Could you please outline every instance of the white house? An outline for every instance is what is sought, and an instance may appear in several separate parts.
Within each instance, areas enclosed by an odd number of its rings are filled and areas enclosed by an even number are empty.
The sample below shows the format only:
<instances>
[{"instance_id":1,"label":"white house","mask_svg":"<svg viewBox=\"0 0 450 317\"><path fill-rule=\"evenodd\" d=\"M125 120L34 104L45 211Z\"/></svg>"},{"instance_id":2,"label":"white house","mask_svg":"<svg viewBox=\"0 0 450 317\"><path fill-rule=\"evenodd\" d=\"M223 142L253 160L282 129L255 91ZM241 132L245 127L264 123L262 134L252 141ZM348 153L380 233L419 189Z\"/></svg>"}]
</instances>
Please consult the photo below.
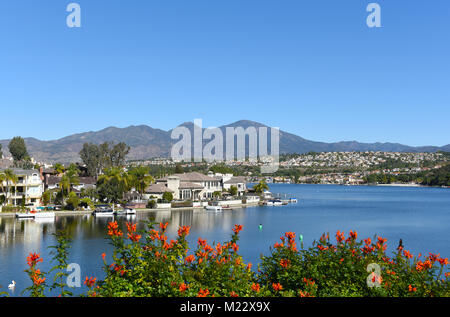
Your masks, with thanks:
<instances>
[{"instance_id":1,"label":"white house","mask_svg":"<svg viewBox=\"0 0 450 317\"><path fill-rule=\"evenodd\" d=\"M4 195L7 201L6 202L7 205L19 206L23 204L23 199L25 199L25 205L29 206L31 205L35 207L40 205L41 198L44 191L44 187L42 179L39 171L35 170L29 170L12 168L14 169L11 169L18 179L16 183L9 182L9 186L7 189L7 182L3 181L0 188L0 195Z\"/></svg>"}]
</instances>

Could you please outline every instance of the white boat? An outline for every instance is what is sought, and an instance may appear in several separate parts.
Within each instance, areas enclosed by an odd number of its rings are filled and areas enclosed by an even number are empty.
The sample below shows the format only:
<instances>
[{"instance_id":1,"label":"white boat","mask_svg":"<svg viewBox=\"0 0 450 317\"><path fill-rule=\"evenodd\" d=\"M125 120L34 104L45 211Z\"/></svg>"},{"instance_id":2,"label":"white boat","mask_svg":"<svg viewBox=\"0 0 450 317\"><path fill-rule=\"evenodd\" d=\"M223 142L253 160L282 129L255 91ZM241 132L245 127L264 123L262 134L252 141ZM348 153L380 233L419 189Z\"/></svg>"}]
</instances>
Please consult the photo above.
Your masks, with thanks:
<instances>
[{"instance_id":1,"label":"white boat","mask_svg":"<svg viewBox=\"0 0 450 317\"><path fill-rule=\"evenodd\" d=\"M282 206L282 204L283 204L281 200L277 199L272 199L267 201L264 203L268 206Z\"/></svg>"},{"instance_id":2,"label":"white boat","mask_svg":"<svg viewBox=\"0 0 450 317\"><path fill-rule=\"evenodd\" d=\"M292 203L297 203L297 201L298 203L297 198L291 198L288 200Z\"/></svg>"},{"instance_id":3,"label":"white boat","mask_svg":"<svg viewBox=\"0 0 450 317\"><path fill-rule=\"evenodd\" d=\"M34 214L30 213L31 212L28 212L24 213L17 213L15 214L16 218L23 219L29 219L34 218Z\"/></svg>"},{"instance_id":4,"label":"white boat","mask_svg":"<svg viewBox=\"0 0 450 317\"><path fill-rule=\"evenodd\" d=\"M53 223L55 222L55 218L35 218L34 221L36 223L40 223L44 224L49 223Z\"/></svg>"},{"instance_id":5,"label":"white boat","mask_svg":"<svg viewBox=\"0 0 450 317\"><path fill-rule=\"evenodd\" d=\"M216 203L215 204L209 205L206 206L205 209L211 211L219 212L222 211L222 206L221 206Z\"/></svg>"},{"instance_id":6,"label":"white boat","mask_svg":"<svg viewBox=\"0 0 450 317\"><path fill-rule=\"evenodd\" d=\"M34 213L34 219L41 218L53 218L55 217L55 213L53 212L38 212Z\"/></svg>"},{"instance_id":7,"label":"white boat","mask_svg":"<svg viewBox=\"0 0 450 317\"><path fill-rule=\"evenodd\" d=\"M106 217L114 216L114 212L113 208L108 205L97 205L95 209L92 213L95 216L108 216Z\"/></svg>"},{"instance_id":8,"label":"white boat","mask_svg":"<svg viewBox=\"0 0 450 317\"><path fill-rule=\"evenodd\" d=\"M116 210L116 215L134 215L136 214L136 210L133 208L124 208L123 210L117 211Z\"/></svg>"},{"instance_id":9,"label":"white boat","mask_svg":"<svg viewBox=\"0 0 450 317\"><path fill-rule=\"evenodd\" d=\"M278 199L274 199L273 201L273 205L276 206L282 206L283 205L282 201Z\"/></svg>"}]
</instances>

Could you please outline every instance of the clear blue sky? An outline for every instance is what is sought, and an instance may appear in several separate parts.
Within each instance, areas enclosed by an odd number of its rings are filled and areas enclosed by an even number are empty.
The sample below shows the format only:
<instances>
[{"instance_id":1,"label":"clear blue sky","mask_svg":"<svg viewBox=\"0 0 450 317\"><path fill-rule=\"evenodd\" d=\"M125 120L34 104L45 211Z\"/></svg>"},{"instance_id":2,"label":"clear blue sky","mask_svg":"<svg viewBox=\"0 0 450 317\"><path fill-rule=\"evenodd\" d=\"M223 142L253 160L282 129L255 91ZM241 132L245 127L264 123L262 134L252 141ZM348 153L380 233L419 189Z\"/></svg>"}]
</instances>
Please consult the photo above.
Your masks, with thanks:
<instances>
[{"instance_id":1,"label":"clear blue sky","mask_svg":"<svg viewBox=\"0 0 450 317\"><path fill-rule=\"evenodd\" d=\"M366 7L372 0L83 0L1 0L0 5L0 140L19 135L47 140L60 138L73 133L97 130L110 126L123 127L142 124L167 130L183 122L202 118L204 127L217 126L243 119L258 121L316 141L397 142L410 145L444 145L450 143L450 0L375 1L381 5L382 28L368 29ZM82 10L82 29L71 29L66 26L66 6L71 2L79 3Z\"/></svg>"}]
</instances>

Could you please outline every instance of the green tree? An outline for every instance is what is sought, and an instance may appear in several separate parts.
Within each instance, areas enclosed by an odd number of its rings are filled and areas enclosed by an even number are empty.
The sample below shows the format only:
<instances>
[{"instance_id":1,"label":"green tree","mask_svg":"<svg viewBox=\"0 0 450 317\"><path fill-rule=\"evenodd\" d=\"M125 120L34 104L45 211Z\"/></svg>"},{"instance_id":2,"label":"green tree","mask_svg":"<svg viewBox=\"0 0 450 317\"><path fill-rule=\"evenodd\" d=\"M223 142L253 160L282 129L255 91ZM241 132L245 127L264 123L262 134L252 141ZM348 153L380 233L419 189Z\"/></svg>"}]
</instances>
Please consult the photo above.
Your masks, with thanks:
<instances>
[{"instance_id":1,"label":"green tree","mask_svg":"<svg viewBox=\"0 0 450 317\"><path fill-rule=\"evenodd\" d=\"M98 178L97 184L97 188L100 199L104 201L105 200L116 203L120 200L123 199L124 193L128 191L131 187L132 182L130 175L119 168L110 168L105 170L105 173Z\"/></svg>"},{"instance_id":2,"label":"green tree","mask_svg":"<svg viewBox=\"0 0 450 317\"><path fill-rule=\"evenodd\" d=\"M46 206L51 203L51 198L52 194L51 191L48 190L46 191L42 194L42 202L44 206Z\"/></svg>"},{"instance_id":3,"label":"green tree","mask_svg":"<svg viewBox=\"0 0 450 317\"><path fill-rule=\"evenodd\" d=\"M138 166L139 167L132 168L129 172L129 174L131 178L131 183L134 188L141 194L143 194L144 193L146 188L155 181L153 177L149 174L149 169L148 167Z\"/></svg>"},{"instance_id":4,"label":"green tree","mask_svg":"<svg viewBox=\"0 0 450 317\"><path fill-rule=\"evenodd\" d=\"M232 196L236 196L238 192L238 188L236 186L232 185L232 187L231 185L228 191Z\"/></svg>"},{"instance_id":5,"label":"green tree","mask_svg":"<svg viewBox=\"0 0 450 317\"><path fill-rule=\"evenodd\" d=\"M67 204L67 208L71 210L75 210L78 208L80 201L79 197L73 192L70 192L68 198L66 202Z\"/></svg>"},{"instance_id":6,"label":"green tree","mask_svg":"<svg viewBox=\"0 0 450 317\"><path fill-rule=\"evenodd\" d=\"M65 192L70 193L71 184L69 178L66 174L62 176L60 181L59 183L59 187L62 200L62 205L66 204L65 203Z\"/></svg>"},{"instance_id":7,"label":"green tree","mask_svg":"<svg viewBox=\"0 0 450 317\"><path fill-rule=\"evenodd\" d=\"M90 143L84 143L82 149L79 154L82 161L86 166L88 175L93 177L97 177L101 170L100 159L100 151L98 146L94 144Z\"/></svg>"},{"instance_id":8,"label":"green tree","mask_svg":"<svg viewBox=\"0 0 450 317\"><path fill-rule=\"evenodd\" d=\"M184 171L181 165L180 164L176 164L175 169L175 174L180 174L184 173Z\"/></svg>"},{"instance_id":9,"label":"green tree","mask_svg":"<svg viewBox=\"0 0 450 317\"><path fill-rule=\"evenodd\" d=\"M15 185L18 181L18 179L17 175L15 175L13 170L9 169L6 169L2 174L2 176L0 176L0 180L3 179L6 183L6 203L8 203L8 197L11 191L11 185Z\"/></svg>"},{"instance_id":10,"label":"green tree","mask_svg":"<svg viewBox=\"0 0 450 317\"><path fill-rule=\"evenodd\" d=\"M170 192L164 192L162 196L162 199L170 203L173 199L173 194Z\"/></svg>"},{"instance_id":11,"label":"green tree","mask_svg":"<svg viewBox=\"0 0 450 317\"><path fill-rule=\"evenodd\" d=\"M254 185L253 188L257 194L262 194L264 190L268 190L269 188L265 180L261 180L258 184Z\"/></svg>"},{"instance_id":12,"label":"green tree","mask_svg":"<svg viewBox=\"0 0 450 317\"><path fill-rule=\"evenodd\" d=\"M62 164L58 163L54 164L53 168L56 172L58 174L63 174L65 172L65 168Z\"/></svg>"},{"instance_id":13,"label":"green tree","mask_svg":"<svg viewBox=\"0 0 450 317\"><path fill-rule=\"evenodd\" d=\"M30 157L29 156L24 139L22 137L18 136L12 139L9 144L9 150L15 162L20 162L25 160Z\"/></svg>"}]
</instances>

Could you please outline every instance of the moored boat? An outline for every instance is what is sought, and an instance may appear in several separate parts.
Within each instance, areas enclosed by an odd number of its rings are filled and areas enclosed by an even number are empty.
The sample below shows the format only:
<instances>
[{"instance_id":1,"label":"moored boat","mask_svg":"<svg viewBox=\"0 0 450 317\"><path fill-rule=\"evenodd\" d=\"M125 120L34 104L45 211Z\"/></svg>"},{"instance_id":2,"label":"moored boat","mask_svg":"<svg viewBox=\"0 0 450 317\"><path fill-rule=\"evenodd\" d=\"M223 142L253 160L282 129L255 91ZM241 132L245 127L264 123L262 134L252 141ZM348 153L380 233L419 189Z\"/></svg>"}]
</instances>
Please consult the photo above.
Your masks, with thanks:
<instances>
[{"instance_id":1,"label":"moored boat","mask_svg":"<svg viewBox=\"0 0 450 317\"><path fill-rule=\"evenodd\" d=\"M112 207L108 205L97 205L95 209L92 213L95 216L114 216L114 211Z\"/></svg>"},{"instance_id":2,"label":"moored boat","mask_svg":"<svg viewBox=\"0 0 450 317\"><path fill-rule=\"evenodd\" d=\"M117 215L134 215L136 214L136 210L133 208L124 208L123 210L119 210L114 213Z\"/></svg>"},{"instance_id":3,"label":"moored boat","mask_svg":"<svg viewBox=\"0 0 450 317\"><path fill-rule=\"evenodd\" d=\"M209 204L205 207L206 210L213 211L217 212L222 211L222 206L220 206L216 201L215 203Z\"/></svg>"},{"instance_id":4,"label":"moored boat","mask_svg":"<svg viewBox=\"0 0 450 317\"><path fill-rule=\"evenodd\" d=\"M34 214L30 213L31 212L28 212L24 213L17 213L15 214L16 218L23 219L30 219L34 218Z\"/></svg>"},{"instance_id":5,"label":"moored boat","mask_svg":"<svg viewBox=\"0 0 450 317\"><path fill-rule=\"evenodd\" d=\"M37 212L33 214L35 219L40 218L53 218L55 217L55 213L53 212Z\"/></svg>"}]
</instances>

